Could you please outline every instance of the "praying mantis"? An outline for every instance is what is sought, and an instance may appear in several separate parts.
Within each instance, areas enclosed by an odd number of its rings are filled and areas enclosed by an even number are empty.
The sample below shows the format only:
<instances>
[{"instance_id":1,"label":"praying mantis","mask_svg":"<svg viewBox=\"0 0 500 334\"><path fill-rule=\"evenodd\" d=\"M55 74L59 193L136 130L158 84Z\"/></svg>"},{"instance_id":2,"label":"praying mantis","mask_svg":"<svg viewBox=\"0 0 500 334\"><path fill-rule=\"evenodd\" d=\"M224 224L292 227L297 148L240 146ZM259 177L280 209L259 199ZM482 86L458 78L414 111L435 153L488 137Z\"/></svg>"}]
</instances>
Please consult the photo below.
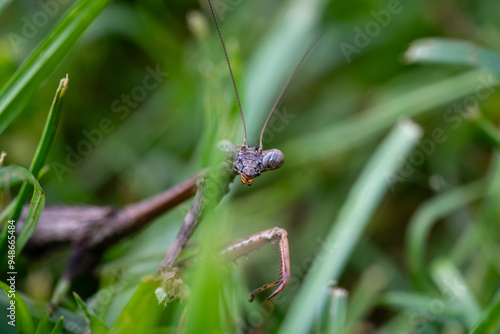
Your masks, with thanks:
<instances>
[{"instance_id":1,"label":"praying mantis","mask_svg":"<svg viewBox=\"0 0 500 334\"><path fill-rule=\"evenodd\" d=\"M217 144L223 159L222 175L228 176L223 178L222 193L228 192L227 186L237 173L241 178L241 182L249 186L253 183L254 179L263 172L276 169L282 166L285 159L283 153L277 149L264 150L262 141L265 130L273 114L297 72L320 38L321 34L314 40L285 84L269 114L261 132L259 147L248 146L245 122L237 88L224 42L216 17L211 0L208 0L209 5L222 46L235 93L243 126L244 138L241 146L237 146L228 140L223 140ZM290 261L287 231L277 226L231 243L220 255L227 260L234 260L253 251L270 242L274 243L279 241L280 261L280 275L277 281L263 285L250 293L250 302L259 293L269 288L277 286L276 290L266 299L274 297L285 288L290 279ZM179 254L196 228L207 205L208 197L204 195L207 188L203 185L209 177L205 175L198 187L193 204L185 218L184 223L176 238L166 254L158 270L157 275L169 277L169 273ZM217 176L216 169L210 172Z\"/></svg>"},{"instance_id":2,"label":"praying mantis","mask_svg":"<svg viewBox=\"0 0 500 334\"><path fill-rule=\"evenodd\" d=\"M285 160L284 154L278 149L263 150L263 138L266 128L278 105L299 69L314 47L321 35L316 38L308 49L283 87L266 120L262 129L260 137L260 143L258 147L248 146L246 128L243 112L231 66L222 35L212 4L211 0L208 0L209 5L224 53L235 93L243 126L244 139L241 146L237 146L228 140L222 140L218 145L219 150L222 152L224 160L232 167L232 173L240 175L242 184L251 186L255 178L263 172L280 168L283 164ZM266 299L270 299L283 290L289 281L290 277L290 261L287 231L278 227L274 228L260 232L234 242L222 252L224 256L233 259L237 258L259 248L269 242L273 243L279 240L280 260L280 276L278 280L272 283L266 284L254 290L250 295L250 302L254 299L255 295L269 288L277 286L276 290Z\"/></svg>"}]
</instances>

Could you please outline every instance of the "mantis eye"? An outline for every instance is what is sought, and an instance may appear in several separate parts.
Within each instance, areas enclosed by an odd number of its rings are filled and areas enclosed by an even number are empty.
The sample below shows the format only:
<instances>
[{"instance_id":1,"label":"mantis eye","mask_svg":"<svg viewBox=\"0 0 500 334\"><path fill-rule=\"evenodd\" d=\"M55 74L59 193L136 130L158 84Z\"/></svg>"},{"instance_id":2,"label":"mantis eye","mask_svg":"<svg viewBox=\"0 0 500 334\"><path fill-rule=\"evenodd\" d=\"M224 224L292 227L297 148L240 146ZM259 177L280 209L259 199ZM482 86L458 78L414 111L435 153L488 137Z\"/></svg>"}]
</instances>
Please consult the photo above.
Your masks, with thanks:
<instances>
[{"instance_id":1,"label":"mantis eye","mask_svg":"<svg viewBox=\"0 0 500 334\"><path fill-rule=\"evenodd\" d=\"M272 150L267 150L263 152L263 165L265 170L271 170L276 169L282 166L284 162L285 158L283 153L280 150L276 149L270 149Z\"/></svg>"},{"instance_id":2,"label":"mantis eye","mask_svg":"<svg viewBox=\"0 0 500 334\"><path fill-rule=\"evenodd\" d=\"M237 158L238 154L238 150L236 146L231 142L228 140L221 140L217 145L219 152L221 156L225 161L232 162Z\"/></svg>"}]
</instances>

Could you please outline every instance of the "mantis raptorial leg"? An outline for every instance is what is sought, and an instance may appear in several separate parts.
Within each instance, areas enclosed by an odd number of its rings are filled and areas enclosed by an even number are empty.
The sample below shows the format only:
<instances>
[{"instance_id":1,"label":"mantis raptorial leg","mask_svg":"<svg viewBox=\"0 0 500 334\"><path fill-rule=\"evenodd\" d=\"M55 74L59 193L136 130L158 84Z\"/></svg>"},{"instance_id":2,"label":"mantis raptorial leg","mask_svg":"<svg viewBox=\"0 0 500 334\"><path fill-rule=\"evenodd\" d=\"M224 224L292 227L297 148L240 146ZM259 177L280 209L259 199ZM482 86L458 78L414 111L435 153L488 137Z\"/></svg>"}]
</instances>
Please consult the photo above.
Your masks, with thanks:
<instances>
[{"instance_id":1,"label":"mantis raptorial leg","mask_svg":"<svg viewBox=\"0 0 500 334\"><path fill-rule=\"evenodd\" d=\"M232 243L223 251L221 255L228 260L234 260L251 252L258 249L269 242L274 243L279 240L280 260L280 274L279 279L275 282L266 284L254 290L250 295L250 302L254 299L255 295L271 287L278 286L277 289L266 299L270 299L283 290L289 281L290 277L290 263L288 239L286 230L276 227L272 229L266 230L252 235L246 238L240 239Z\"/></svg>"}]
</instances>

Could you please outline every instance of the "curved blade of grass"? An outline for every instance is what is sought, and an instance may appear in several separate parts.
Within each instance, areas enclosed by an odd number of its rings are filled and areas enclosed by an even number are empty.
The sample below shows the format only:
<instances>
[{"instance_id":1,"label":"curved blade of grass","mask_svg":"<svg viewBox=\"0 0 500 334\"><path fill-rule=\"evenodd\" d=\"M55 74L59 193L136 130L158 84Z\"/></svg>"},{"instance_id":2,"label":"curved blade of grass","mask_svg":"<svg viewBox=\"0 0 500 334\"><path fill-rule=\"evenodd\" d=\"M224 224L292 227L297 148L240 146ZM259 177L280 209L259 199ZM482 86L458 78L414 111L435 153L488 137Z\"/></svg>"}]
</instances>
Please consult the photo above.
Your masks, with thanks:
<instances>
[{"instance_id":1,"label":"curved blade of grass","mask_svg":"<svg viewBox=\"0 0 500 334\"><path fill-rule=\"evenodd\" d=\"M45 195L37 179L33 175L32 173L25 168L20 166L8 166L0 169L0 180L4 180L4 182L0 182L0 190L4 188L7 185L13 182L15 183L20 181L28 183L34 186L34 190L33 195L27 216L24 223L22 231L20 232L16 242L16 253L20 253L29 238L35 229L42 211L45 204ZM2 236L0 242L1 249L6 249L7 233L8 231L7 224L5 224L2 231ZM9 205L9 212L11 207Z\"/></svg>"},{"instance_id":2,"label":"curved blade of grass","mask_svg":"<svg viewBox=\"0 0 500 334\"><path fill-rule=\"evenodd\" d=\"M323 249L316 259L324 259L320 261L315 261L291 307L278 333L308 333L314 318L314 311L318 305L324 305L325 297L322 291L329 281L338 279L354 248L358 242L369 221L371 216L390 184L387 178L394 174L406 156L410 152L421 136L421 129L410 121L401 121L380 145L351 189L345 202L340 210L338 217L327 237L328 242L333 245L335 249Z\"/></svg>"},{"instance_id":3,"label":"curved blade of grass","mask_svg":"<svg viewBox=\"0 0 500 334\"><path fill-rule=\"evenodd\" d=\"M34 333L35 330L30 310L25 302L19 294L13 291L11 291L9 285L2 281L0 281L0 287L4 290L8 297L10 301L15 301L14 308L15 306L15 326L19 333ZM3 319L3 321L11 321L11 319L7 318L8 320Z\"/></svg>"},{"instance_id":4,"label":"curved blade of grass","mask_svg":"<svg viewBox=\"0 0 500 334\"><path fill-rule=\"evenodd\" d=\"M29 182L37 185L38 181L29 170L21 166L10 165L2 168L0 168L0 190L10 188L19 184L23 182Z\"/></svg>"},{"instance_id":5,"label":"curved blade of grass","mask_svg":"<svg viewBox=\"0 0 500 334\"><path fill-rule=\"evenodd\" d=\"M298 138L289 142L284 146L283 151L292 156L287 162L288 166L296 167L308 164L314 161L330 157L334 154L348 150L372 140L389 128L401 117L412 117L423 114L438 107L454 101L469 94L473 94L478 86L490 87L498 83L496 79L488 77L483 71L471 71L434 83L426 85L418 89L414 89L387 102L375 106L356 116L342 122L327 126L318 131ZM483 77L487 79L484 83Z\"/></svg>"},{"instance_id":6,"label":"curved blade of grass","mask_svg":"<svg viewBox=\"0 0 500 334\"><path fill-rule=\"evenodd\" d=\"M498 291L496 295L492 301L484 312L480 321L476 325L468 334L474 334L493 333L493 331L500 321L500 294Z\"/></svg>"},{"instance_id":7,"label":"curved blade of grass","mask_svg":"<svg viewBox=\"0 0 500 334\"><path fill-rule=\"evenodd\" d=\"M66 56L82 34L108 3L110 1L104 0L79 0L67 11L54 29L34 51L26 61L16 72L2 89L0 92L0 135L5 130L10 123L17 115L25 104L31 97L40 85L62 60Z\"/></svg>"},{"instance_id":8,"label":"curved blade of grass","mask_svg":"<svg viewBox=\"0 0 500 334\"><path fill-rule=\"evenodd\" d=\"M61 113L63 98L68 86L68 76L60 80L60 82L50 109L41 138L30 167L30 171L32 175L38 175L42 167L53 139L57 128ZM45 204L45 197L37 181L34 190L34 194L30 205L28 214L19 237L17 247L20 252L35 229L40 215ZM16 224L17 222L30 191L33 187L29 183L25 182L21 188L19 193L16 199L11 218ZM7 230L5 228L2 235L2 240L0 243L0 249L4 250L6 245L4 242ZM35 194L42 194L35 200ZM9 213L11 208L9 205Z\"/></svg>"},{"instance_id":9,"label":"curved blade of grass","mask_svg":"<svg viewBox=\"0 0 500 334\"><path fill-rule=\"evenodd\" d=\"M0 168L0 190L11 187L22 182L26 182L38 187L41 188L41 187L38 181L29 170L21 166L12 165Z\"/></svg>"},{"instance_id":10,"label":"curved blade of grass","mask_svg":"<svg viewBox=\"0 0 500 334\"><path fill-rule=\"evenodd\" d=\"M436 285L440 288L442 296L445 296L447 304L454 304L458 305L460 311L461 317L465 321L469 328L473 326L479 319L481 313L479 304L473 295L470 288L467 285L463 277L454 265L447 259L441 259L434 262L431 267L431 274Z\"/></svg>"},{"instance_id":11,"label":"curved blade of grass","mask_svg":"<svg viewBox=\"0 0 500 334\"><path fill-rule=\"evenodd\" d=\"M474 67L486 69L500 76L500 54L496 52L476 45L470 42L445 38L426 38L419 39L411 43L405 54L405 59L410 63L436 63L462 65L469 67Z\"/></svg>"},{"instance_id":12,"label":"curved blade of grass","mask_svg":"<svg viewBox=\"0 0 500 334\"><path fill-rule=\"evenodd\" d=\"M35 230L41 214L45 205L45 196L43 191L40 186L35 185L34 187L32 199L29 208L28 213L24 221L22 229L19 234L16 247L16 252L20 253Z\"/></svg>"},{"instance_id":13,"label":"curved blade of grass","mask_svg":"<svg viewBox=\"0 0 500 334\"><path fill-rule=\"evenodd\" d=\"M61 79L48 115L42 135L33 159L30 167L30 171L34 176L39 177L39 173L43 165L52 142L56 132L60 117L62 108L62 104L68 85L68 74L65 78ZM31 186L25 183L22 187L17 198L17 204L11 219L17 221L28 196Z\"/></svg>"},{"instance_id":14,"label":"curved blade of grass","mask_svg":"<svg viewBox=\"0 0 500 334\"><path fill-rule=\"evenodd\" d=\"M480 199L485 194L485 182L482 180L468 184L468 185L456 188L436 196L419 207L410 220L406 238L406 256L412 278L417 287L422 288L428 283L423 275L426 271L425 257L426 241L432 227L439 219L444 217L473 201Z\"/></svg>"},{"instance_id":15,"label":"curved blade of grass","mask_svg":"<svg viewBox=\"0 0 500 334\"><path fill-rule=\"evenodd\" d=\"M73 292L73 294L78 306L83 312L85 316L85 318L90 327L91 332L96 334L103 333L107 333L110 331L109 330L105 324L91 313L88 309L85 303L79 296L76 292Z\"/></svg>"}]
</instances>

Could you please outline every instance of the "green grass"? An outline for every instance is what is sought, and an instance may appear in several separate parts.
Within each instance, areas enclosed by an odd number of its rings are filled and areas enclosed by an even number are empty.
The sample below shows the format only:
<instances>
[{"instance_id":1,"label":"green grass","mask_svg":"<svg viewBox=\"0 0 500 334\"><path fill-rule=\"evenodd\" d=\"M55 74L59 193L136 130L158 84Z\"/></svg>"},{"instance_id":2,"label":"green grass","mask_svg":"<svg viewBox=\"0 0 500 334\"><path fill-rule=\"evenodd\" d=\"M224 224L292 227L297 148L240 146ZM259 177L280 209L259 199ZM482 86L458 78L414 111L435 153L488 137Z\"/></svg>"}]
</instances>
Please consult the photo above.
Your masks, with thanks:
<instances>
[{"instance_id":1,"label":"green grass","mask_svg":"<svg viewBox=\"0 0 500 334\"><path fill-rule=\"evenodd\" d=\"M82 0L76 2L68 11L50 34L46 37L17 71L13 74L0 92L0 135L27 103L31 97L46 78L63 59L68 53L84 31L106 5L108 1Z\"/></svg>"},{"instance_id":2,"label":"green grass","mask_svg":"<svg viewBox=\"0 0 500 334\"><path fill-rule=\"evenodd\" d=\"M337 281L348 259L370 220L372 214L390 185L389 178L396 173L405 157L409 154L421 135L420 129L415 125L407 121L402 121L376 151L351 189L345 202L339 211L338 217L326 238L332 247L324 250L317 255L317 259L325 259L316 261L310 270L307 277L290 310L280 332L289 333L294 331L307 332L315 318L314 311L318 308L323 308L326 295L323 291L331 280Z\"/></svg>"},{"instance_id":3,"label":"green grass","mask_svg":"<svg viewBox=\"0 0 500 334\"><path fill-rule=\"evenodd\" d=\"M18 326L16 326L21 333L34 333L34 326L32 316L28 307L21 296L17 293L12 291L9 284L3 283L5 282L0 282L0 286L5 293L8 297L10 301L15 301L13 308L11 304L7 307L15 309L14 318L8 318L8 322L13 321ZM9 309L8 316L12 314ZM9 283L12 281L8 281Z\"/></svg>"},{"instance_id":4,"label":"green grass","mask_svg":"<svg viewBox=\"0 0 500 334\"><path fill-rule=\"evenodd\" d=\"M190 206L190 201L158 218L151 226L107 249L93 275L80 275L71 285L72 294L61 296L56 283L65 267L68 249L34 258L26 246L45 204L122 206L164 190L214 162L216 141L225 138L240 146L243 135L236 102L218 37L208 12L197 1L169 2L152 0L139 2L82 0L59 6L51 16L39 3L22 0L0 3L0 150L8 153L0 167L1 269L6 272L7 219L17 220L29 197L26 223L17 236L16 278L19 333L79 333L90 327L94 332L217 333L499 333L500 316L498 247L500 243L498 204L500 200L499 59L498 1L486 0L479 6L465 3L435 2L402 2L378 33L369 32L389 9L387 2L377 0L356 3L301 0L225 2L216 7L247 123L250 145L257 145L261 127L280 89L315 35L324 29L324 35L286 93L264 139L264 148L280 148L287 158L280 170L263 173L250 188L235 181L228 196L204 218L183 258L196 253L198 259L179 273L189 295L184 301L159 302L161 283L152 278ZM276 226L288 230L292 270L290 283L278 296L266 302L266 291L250 304L247 296L254 288L277 279L279 262L277 245L268 245L233 264L219 264L215 255L224 243ZM51 297L64 299L51 317L44 314ZM57 82L68 73L72 83L67 91L60 85L53 100ZM37 23L35 33L26 37L26 22ZM346 57L341 46L347 43L358 50ZM12 44L12 33L27 40L21 46ZM0 332L11 334L3 312ZM167 75L151 77L156 68ZM1 295L2 310L10 302ZM46 24L34 20L46 14Z\"/></svg>"},{"instance_id":5,"label":"green grass","mask_svg":"<svg viewBox=\"0 0 500 334\"><path fill-rule=\"evenodd\" d=\"M29 208L24 221L23 228L17 231L16 243L15 247L17 252L21 252L29 238L35 229L45 204L45 194L39 182L30 171L20 166L8 166L0 169L0 178L5 181L0 184L0 191L8 191L10 187L17 183L24 182L24 184L30 184L33 188L33 193ZM4 255L7 255L7 248L8 240L12 239L11 235L8 228L9 222L14 222L10 225L17 226L17 219L10 219L14 213L16 208L17 202L13 202L2 211L0 218L2 225L2 233L0 243ZM7 261L6 256L1 256L4 261L4 268L8 266L5 265Z\"/></svg>"}]
</instances>

